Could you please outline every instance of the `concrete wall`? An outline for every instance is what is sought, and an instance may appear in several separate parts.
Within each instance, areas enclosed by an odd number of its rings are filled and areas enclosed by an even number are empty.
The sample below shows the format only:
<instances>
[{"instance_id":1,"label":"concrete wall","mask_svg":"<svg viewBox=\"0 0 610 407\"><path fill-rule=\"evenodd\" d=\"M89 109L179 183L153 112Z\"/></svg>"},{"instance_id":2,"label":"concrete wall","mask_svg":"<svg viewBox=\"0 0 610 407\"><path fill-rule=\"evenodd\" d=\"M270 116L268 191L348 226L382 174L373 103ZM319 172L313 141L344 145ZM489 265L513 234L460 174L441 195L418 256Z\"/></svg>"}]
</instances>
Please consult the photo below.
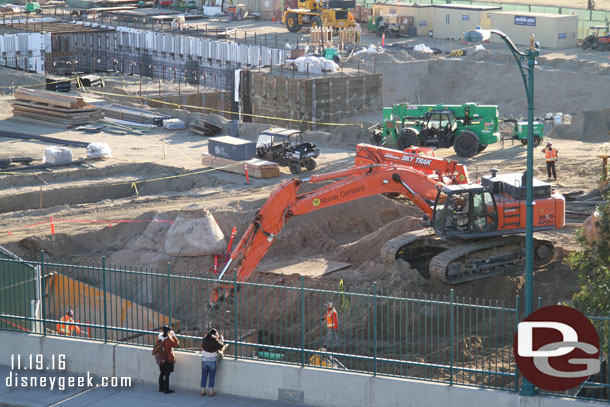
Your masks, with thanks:
<instances>
[{"instance_id":1,"label":"concrete wall","mask_svg":"<svg viewBox=\"0 0 610 407\"><path fill-rule=\"evenodd\" d=\"M259 399L278 400L279 389L303 392L303 400L306 404L333 407L373 406L422 407L429 406L460 407L464 406L475 407L585 407L606 406L608 404L549 397L522 397L512 392L467 387L385 377L373 377L369 375L284 365L253 361L225 359L217 373L217 390L224 393ZM47 337L0 331L0 363L8 365L11 354L29 355L42 353L47 357L53 354L66 354L68 371L74 373L85 373L89 371L95 376L130 376L134 382L157 383L158 369L151 355L151 349L126 345L108 344L67 338ZM200 388L200 357L194 354L177 352L177 362L175 370L171 377L171 386L196 391Z\"/></svg>"}]
</instances>

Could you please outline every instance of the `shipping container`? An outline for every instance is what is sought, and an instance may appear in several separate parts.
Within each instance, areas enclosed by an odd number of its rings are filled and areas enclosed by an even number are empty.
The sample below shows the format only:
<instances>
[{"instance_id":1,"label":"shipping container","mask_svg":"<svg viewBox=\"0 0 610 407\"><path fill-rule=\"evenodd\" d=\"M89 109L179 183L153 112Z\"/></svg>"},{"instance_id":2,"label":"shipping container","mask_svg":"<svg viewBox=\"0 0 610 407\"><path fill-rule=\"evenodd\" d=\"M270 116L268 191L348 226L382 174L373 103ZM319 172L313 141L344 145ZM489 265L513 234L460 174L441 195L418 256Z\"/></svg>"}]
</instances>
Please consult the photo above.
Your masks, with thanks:
<instances>
[{"instance_id":1,"label":"shipping container","mask_svg":"<svg viewBox=\"0 0 610 407\"><path fill-rule=\"evenodd\" d=\"M256 157L256 143L235 137L225 136L220 137L214 137L209 139L208 146L208 153L212 155L238 161L248 160Z\"/></svg>"},{"instance_id":2,"label":"shipping container","mask_svg":"<svg viewBox=\"0 0 610 407\"><path fill-rule=\"evenodd\" d=\"M535 40L539 42L541 47L562 49L577 47L578 17L573 15L566 15L542 13L516 12L493 12L491 15L491 27L503 32L516 44L524 46L529 45L531 35L534 34ZM500 37L493 35L491 39L492 42L500 42L504 41Z\"/></svg>"},{"instance_id":3,"label":"shipping container","mask_svg":"<svg viewBox=\"0 0 610 407\"><path fill-rule=\"evenodd\" d=\"M427 5L412 4L396 3L375 3L373 6L373 16L402 17L412 17L412 25L416 27L416 36L429 36L430 31L433 30L434 10L434 5L429 4Z\"/></svg>"},{"instance_id":4,"label":"shipping container","mask_svg":"<svg viewBox=\"0 0 610 407\"><path fill-rule=\"evenodd\" d=\"M434 24L433 37L441 39L461 40L466 31L479 27L485 29L489 29L491 25L490 20L490 13L502 10L502 6L490 6L446 4L447 5L434 5Z\"/></svg>"}]
</instances>

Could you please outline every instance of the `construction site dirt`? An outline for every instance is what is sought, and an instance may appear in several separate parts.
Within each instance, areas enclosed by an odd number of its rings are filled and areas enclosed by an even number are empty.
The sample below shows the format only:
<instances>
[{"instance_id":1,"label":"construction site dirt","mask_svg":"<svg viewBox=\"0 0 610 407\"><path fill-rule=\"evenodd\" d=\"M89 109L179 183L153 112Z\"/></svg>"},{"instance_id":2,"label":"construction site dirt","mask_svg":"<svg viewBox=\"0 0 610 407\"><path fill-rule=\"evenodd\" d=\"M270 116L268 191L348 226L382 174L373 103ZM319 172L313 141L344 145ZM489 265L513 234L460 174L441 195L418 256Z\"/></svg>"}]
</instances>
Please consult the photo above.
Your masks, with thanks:
<instances>
[{"instance_id":1,"label":"construction site dirt","mask_svg":"<svg viewBox=\"0 0 610 407\"><path fill-rule=\"evenodd\" d=\"M127 220L174 220L185 206L199 203L210 211L227 238L236 226L238 240L278 182L294 177L287 168L280 168L280 178L250 179L247 186L242 175L202 168L200 155L207 151L208 139L187 130L154 129L137 134L88 133L13 119L10 107L11 87L42 82L45 77L0 67L0 83L6 95L0 97L0 130L109 144L113 153L109 160L90 160L84 165L39 172L0 173L0 245L25 258L36 258L42 249L49 257L77 261L98 261L103 255L112 264L163 269L171 261L174 272L210 276L214 256L174 257L164 253L163 236L171 224L142 222L118 223ZM421 210L409 201L377 195L291 219L260 264L258 276L275 281L281 271L288 284L298 285L303 274L307 284L326 284L336 288L341 277L348 287L369 288L376 282L379 290L444 297L453 288L457 297L512 301L524 290L523 268L510 270L501 275L453 286L434 279L423 281L407 262L387 267L378 256L381 244L403 233L420 229ZM572 53L542 53L536 73L536 115L559 111L572 114L572 125L546 125L545 142L551 140L559 152L558 179L552 187L563 194L581 189L585 193L598 189L603 163L595 154L608 137L609 125L610 63L588 62L582 50ZM526 100L517 68L510 54L494 49L459 58L402 52L357 57L344 68L383 74L382 104L386 107L398 102L459 104L472 101L498 105L502 117L525 116ZM534 272L535 297L542 297L545 305L568 301L578 288L577 277L565 262L566 255L579 249L574 236L593 207L574 206L568 201L566 228L536 235L555 244L554 260ZM314 174L352 167L357 143L369 143L367 128L382 119L380 110L342 119L343 125L303 132L306 140L315 143L321 151ZM516 140L493 144L476 156L466 159L455 155L453 149L438 149L435 154L466 164L473 180L495 168L504 173L525 171L526 147ZM1 137L2 156L40 156L49 144ZM167 108L157 110L192 123L198 116L229 131L228 120L220 116ZM255 142L258 133L270 126L259 123L240 123L238 137ZM122 80L133 95L138 95L139 78L108 75L108 80L117 91ZM541 147L535 149L534 177L546 180L546 168ZM144 92L154 97L158 82L145 80ZM176 84L163 83L163 93L178 93ZM142 107L136 99L118 98L115 102ZM85 92L85 97L113 100L112 96ZM85 148L72 148L75 159L85 158ZM195 92L197 87L183 84L179 92ZM52 217L56 220L53 235L47 221ZM324 273L331 266L340 266L340 271ZM476 343L462 344L465 353Z\"/></svg>"}]
</instances>

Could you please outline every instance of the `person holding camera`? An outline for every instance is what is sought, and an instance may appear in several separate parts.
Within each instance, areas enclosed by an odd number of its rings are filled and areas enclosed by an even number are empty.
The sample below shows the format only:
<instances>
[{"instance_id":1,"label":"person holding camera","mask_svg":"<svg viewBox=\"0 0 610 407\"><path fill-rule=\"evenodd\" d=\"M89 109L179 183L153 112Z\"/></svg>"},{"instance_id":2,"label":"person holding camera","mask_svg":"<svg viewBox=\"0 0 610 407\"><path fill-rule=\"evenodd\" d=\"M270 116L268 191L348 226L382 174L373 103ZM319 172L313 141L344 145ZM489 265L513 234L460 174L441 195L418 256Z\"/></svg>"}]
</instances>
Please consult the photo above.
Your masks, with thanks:
<instances>
[{"instance_id":1,"label":"person holding camera","mask_svg":"<svg viewBox=\"0 0 610 407\"><path fill-rule=\"evenodd\" d=\"M202 367L201 390L201 396L206 396L206 381L209 387L209 396L212 397L216 395L214 391L215 379L217 364L217 360L226 347L224 343L224 339L216 329L211 329L207 335L202 339Z\"/></svg>"},{"instance_id":2,"label":"person holding camera","mask_svg":"<svg viewBox=\"0 0 610 407\"><path fill-rule=\"evenodd\" d=\"M164 326L162 330L158 335L158 339L153 349L152 353L156 360L160 370L160 373L158 381L159 385L159 392L163 392L166 394L170 394L176 391L169 389L169 376L174 370L174 365L176 361L173 349L179 345L178 340L173 330L168 326Z\"/></svg>"}]
</instances>

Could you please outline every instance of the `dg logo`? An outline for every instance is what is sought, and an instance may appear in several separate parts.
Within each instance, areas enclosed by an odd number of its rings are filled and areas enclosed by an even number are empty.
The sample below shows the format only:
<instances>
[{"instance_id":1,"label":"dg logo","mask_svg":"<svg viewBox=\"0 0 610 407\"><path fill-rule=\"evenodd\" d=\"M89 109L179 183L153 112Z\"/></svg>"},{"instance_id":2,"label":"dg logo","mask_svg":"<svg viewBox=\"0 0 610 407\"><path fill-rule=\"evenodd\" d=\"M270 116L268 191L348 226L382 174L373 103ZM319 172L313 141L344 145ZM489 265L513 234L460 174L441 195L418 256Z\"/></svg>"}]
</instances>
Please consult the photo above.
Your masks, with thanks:
<instances>
[{"instance_id":1,"label":"dg logo","mask_svg":"<svg viewBox=\"0 0 610 407\"><path fill-rule=\"evenodd\" d=\"M599 338L595 328L588 318L578 311L569 307L556 305L541 308L531 313L523 322L519 323L513 344L514 355L520 371L531 383L542 389L552 391L561 391L573 388L581 384L590 376L600 372L599 347Z\"/></svg>"}]
</instances>

